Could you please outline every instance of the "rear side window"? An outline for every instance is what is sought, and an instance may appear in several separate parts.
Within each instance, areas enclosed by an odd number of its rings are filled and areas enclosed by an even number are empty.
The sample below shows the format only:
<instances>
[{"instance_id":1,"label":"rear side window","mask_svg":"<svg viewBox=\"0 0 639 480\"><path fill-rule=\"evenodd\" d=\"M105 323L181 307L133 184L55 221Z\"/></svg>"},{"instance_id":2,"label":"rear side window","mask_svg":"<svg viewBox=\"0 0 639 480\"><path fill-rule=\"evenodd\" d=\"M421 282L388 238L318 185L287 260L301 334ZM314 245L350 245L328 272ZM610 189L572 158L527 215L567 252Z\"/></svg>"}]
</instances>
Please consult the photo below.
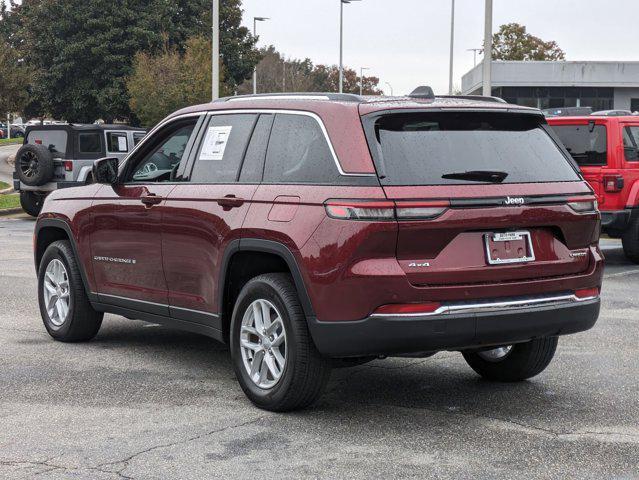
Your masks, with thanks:
<instances>
[{"instance_id":1,"label":"rear side window","mask_svg":"<svg viewBox=\"0 0 639 480\"><path fill-rule=\"evenodd\" d=\"M586 125L558 125L552 126L554 131L576 162L581 166L601 166L607 164L607 134L605 125L600 125L588 124Z\"/></svg>"},{"instance_id":2,"label":"rear side window","mask_svg":"<svg viewBox=\"0 0 639 480\"><path fill-rule=\"evenodd\" d=\"M376 120L373 132L368 125L367 133L376 162L381 182L386 185L442 185L488 183L530 183L580 180L578 174L541 124L538 116L506 113L464 112L450 112L440 113L420 112L385 115Z\"/></svg>"},{"instance_id":3,"label":"rear side window","mask_svg":"<svg viewBox=\"0 0 639 480\"><path fill-rule=\"evenodd\" d=\"M241 163L246 151L247 146L257 118L256 114L235 114L227 115L223 114L212 116L204 134L191 175L191 182L200 183L231 183L236 181Z\"/></svg>"},{"instance_id":4,"label":"rear side window","mask_svg":"<svg viewBox=\"0 0 639 480\"><path fill-rule=\"evenodd\" d=\"M46 146L53 154L65 154L66 150L68 135L66 131L62 130L41 130L37 131L30 131L27 137L27 144L40 144Z\"/></svg>"},{"instance_id":5,"label":"rear side window","mask_svg":"<svg viewBox=\"0 0 639 480\"><path fill-rule=\"evenodd\" d=\"M333 183L339 176L333 157L325 136L317 121L310 116L290 114L277 114L275 118L268 147L264 177L264 182L281 183Z\"/></svg>"},{"instance_id":6,"label":"rear side window","mask_svg":"<svg viewBox=\"0 0 639 480\"><path fill-rule=\"evenodd\" d=\"M629 162L635 162L639 161L639 126L628 126L623 129L623 140L625 160Z\"/></svg>"},{"instance_id":7,"label":"rear side window","mask_svg":"<svg viewBox=\"0 0 639 480\"><path fill-rule=\"evenodd\" d=\"M118 153L126 153L128 150L128 142L126 133L112 132L107 132L106 136L107 138L107 148L109 152Z\"/></svg>"},{"instance_id":8,"label":"rear side window","mask_svg":"<svg viewBox=\"0 0 639 480\"><path fill-rule=\"evenodd\" d=\"M81 153L101 153L100 132L88 132L86 133L78 133L79 151Z\"/></svg>"}]
</instances>

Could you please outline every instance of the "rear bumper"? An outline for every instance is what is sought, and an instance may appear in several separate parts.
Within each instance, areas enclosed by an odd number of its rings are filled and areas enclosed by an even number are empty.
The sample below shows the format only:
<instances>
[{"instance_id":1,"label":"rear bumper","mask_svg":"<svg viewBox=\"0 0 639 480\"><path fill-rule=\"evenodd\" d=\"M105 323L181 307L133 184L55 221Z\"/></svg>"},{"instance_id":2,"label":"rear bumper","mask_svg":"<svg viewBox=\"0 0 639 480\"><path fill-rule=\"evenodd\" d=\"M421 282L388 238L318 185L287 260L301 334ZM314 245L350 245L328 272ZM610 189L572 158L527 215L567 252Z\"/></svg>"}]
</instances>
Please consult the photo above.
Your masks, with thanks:
<instances>
[{"instance_id":1,"label":"rear bumper","mask_svg":"<svg viewBox=\"0 0 639 480\"><path fill-rule=\"evenodd\" d=\"M499 310L483 311L479 309L457 313L453 310L446 314L413 316L372 316L359 321L337 322L321 322L316 319L310 319L309 324L312 336L320 353L330 357L343 357L404 354L446 350L459 350L522 342L541 337L570 334L590 329L595 323L599 315L600 301L599 297L576 301L569 300L537 305L530 304L517 308L510 307Z\"/></svg>"},{"instance_id":2,"label":"rear bumper","mask_svg":"<svg viewBox=\"0 0 639 480\"><path fill-rule=\"evenodd\" d=\"M624 209L626 210L612 211L601 211L601 220L602 230L607 231L609 230L614 231L624 231L627 227L629 223L632 213L634 209Z\"/></svg>"}]
</instances>

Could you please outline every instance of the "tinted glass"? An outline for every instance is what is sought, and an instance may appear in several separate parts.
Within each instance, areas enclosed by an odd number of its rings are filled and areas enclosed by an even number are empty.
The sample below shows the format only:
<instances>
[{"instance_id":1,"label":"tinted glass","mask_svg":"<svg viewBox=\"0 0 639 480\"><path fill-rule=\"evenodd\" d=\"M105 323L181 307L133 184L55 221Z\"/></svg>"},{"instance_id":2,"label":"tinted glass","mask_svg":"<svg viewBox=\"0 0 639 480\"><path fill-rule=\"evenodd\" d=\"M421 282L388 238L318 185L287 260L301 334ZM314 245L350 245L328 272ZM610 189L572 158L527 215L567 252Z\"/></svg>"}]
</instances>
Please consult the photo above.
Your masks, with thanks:
<instances>
[{"instance_id":1,"label":"tinted glass","mask_svg":"<svg viewBox=\"0 0 639 480\"><path fill-rule=\"evenodd\" d=\"M214 115L206 128L196 159L191 176L191 181L197 183L231 183L237 180L238 172L257 118L256 114L235 114L231 115Z\"/></svg>"},{"instance_id":2,"label":"tinted glass","mask_svg":"<svg viewBox=\"0 0 639 480\"><path fill-rule=\"evenodd\" d=\"M78 133L79 145L79 153L101 153L100 132L90 132L88 133Z\"/></svg>"},{"instance_id":3,"label":"tinted glass","mask_svg":"<svg viewBox=\"0 0 639 480\"><path fill-rule=\"evenodd\" d=\"M586 125L556 125L552 127L555 132L571 155L578 164L582 166L598 166L607 164L607 152L606 127L603 125L596 125L588 124Z\"/></svg>"},{"instance_id":4,"label":"tinted glass","mask_svg":"<svg viewBox=\"0 0 639 480\"><path fill-rule=\"evenodd\" d=\"M196 119L193 119L192 123L182 124L174 129L169 130L163 139L159 139L160 144L152 149L135 167L132 177L132 181L145 182L154 182L171 180L173 173L184 155L187 144L195 127Z\"/></svg>"},{"instance_id":5,"label":"tinted glass","mask_svg":"<svg viewBox=\"0 0 639 480\"><path fill-rule=\"evenodd\" d=\"M262 114L260 117L253 132L250 143L247 150L240 175L240 182L249 183L256 183L261 181L263 172L266 153L271 127L274 115L268 115Z\"/></svg>"},{"instance_id":6,"label":"tinted glass","mask_svg":"<svg viewBox=\"0 0 639 480\"><path fill-rule=\"evenodd\" d=\"M60 154L64 154L66 150L68 136L66 131L62 130L45 130L41 131L32 131L28 134L27 141L28 144L40 144L46 146L53 153Z\"/></svg>"},{"instance_id":7,"label":"tinted glass","mask_svg":"<svg viewBox=\"0 0 639 480\"><path fill-rule=\"evenodd\" d=\"M128 142L126 133L121 133L107 132L107 147L109 152L121 153L128 151Z\"/></svg>"},{"instance_id":8,"label":"tinted glass","mask_svg":"<svg viewBox=\"0 0 639 480\"><path fill-rule=\"evenodd\" d=\"M415 113L386 115L376 121L372 150L377 152L376 160L381 182L386 185L438 185L484 183L529 183L559 181L578 181L579 176L546 131L542 127L538 116L501 113L453 112L447 113Z\"/></svg>"},{"instance_id":9,"label":"tinted glass","mask_svg":"<svg viewBox=\"0 0 639 480\"><path fill-rule=\"evenodd\" d=\"M275 118L269 142L264 175L264 181L276 183L332 183L340 176L323 132L318 123L314 118L308 116L287 114L278 114Z\"/></svg>"},{"instance_id":10,"label":"tinted glass","mask_svg":"<svg viewBox=\"0 0 639 480\"><path fill-rule=\"evenodd\" d=\"M624 128L623 133L623 140L625 160L627 161L634 162L639 161L639 126L629 126Z\"/></svg>"}]
</instances>

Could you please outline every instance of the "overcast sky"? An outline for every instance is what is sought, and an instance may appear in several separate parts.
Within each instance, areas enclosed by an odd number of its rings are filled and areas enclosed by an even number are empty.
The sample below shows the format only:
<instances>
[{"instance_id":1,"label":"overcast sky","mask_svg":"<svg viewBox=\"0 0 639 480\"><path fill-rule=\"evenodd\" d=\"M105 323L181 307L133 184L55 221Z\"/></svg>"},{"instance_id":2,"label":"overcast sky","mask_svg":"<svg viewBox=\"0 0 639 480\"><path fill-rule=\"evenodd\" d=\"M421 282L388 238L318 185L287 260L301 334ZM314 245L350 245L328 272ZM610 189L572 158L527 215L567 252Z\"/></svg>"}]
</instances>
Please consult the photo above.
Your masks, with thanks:
<instances>
[{"instance_id":1,"label":"overcast sky","mask_svg":"<svg viewBox=\"0 0 639 480\"><path fill-rule=\"evenodd\" d=\"M437 93L447 93L450 20L450 0L364 0L344 6L344 64L354 68L371 67L367 74L380 76L380 85L390 94L386 81L391 84L395 94L409 93L416 85L431 85ZM566 53L566 60L639 60L639 0L494 0L494 31L503 23L517 22L526 25L528 32L547 40L555 40ZM337 64L339 60L339 0L243 0L244 24L252 29L254 16L271 16L271 21L258 23L259 46L273 44L280 51L293 58L309 57L316 63ZM456 23L454 84L461 87L461 76L473 66L473 54L466 49L482 47L484 0L456 0Z\"/></svg>"}]
</instances>

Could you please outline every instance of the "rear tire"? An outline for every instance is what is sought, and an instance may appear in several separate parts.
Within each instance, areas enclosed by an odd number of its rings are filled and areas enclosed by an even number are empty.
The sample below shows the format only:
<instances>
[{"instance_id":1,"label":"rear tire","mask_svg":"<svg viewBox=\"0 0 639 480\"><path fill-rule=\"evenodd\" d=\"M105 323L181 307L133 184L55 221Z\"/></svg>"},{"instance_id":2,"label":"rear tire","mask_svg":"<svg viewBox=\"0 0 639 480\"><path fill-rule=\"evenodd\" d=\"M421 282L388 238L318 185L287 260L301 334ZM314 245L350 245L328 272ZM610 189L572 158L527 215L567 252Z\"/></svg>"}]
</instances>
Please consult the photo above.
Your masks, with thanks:
<instances>
[{"instance_id":1,"label":"rear tire","mask_svg":"<svg viewBox=\"0 0 639 480\"><path fill-rule=\"evenodd\" d=\"M25 212L31 216L36 217L40 214L44 203L45 195L40 194L30 191L20 191L20 204L22 208Z\"/></svg>"},{"instance_id":2,"label":"rear tire","mask_svg":"<svg viewBox=\"0 0 639 480\"><path fill-rule=\"evenodd\" d=\"M78 265L69 241L55 241L47 248L40 263L38 271L38 296L40 310L44 325L49 334L56 340L66 342L77 342L90 340L95 337L101 327L103 312L96 312L92 307L86 293ZM59 306L57 300L61 298L66 300L65 305Z\"/></svg>"},{"instance_id":3,"label":"rear tire","mask_svg":"<svg viewBox=\"0 0 639 480\"><path fill-rule=\"evenodd\" d=\"M542 372L550 363L554 356L558 342L558 337L545 337L524 343L512 345L510 349L504 356L496 358L490 358L489 352L462 352L464 358L471 368L481 376L489 380L504 382L516 382L530 378Z\"/></svg>"},{"instance_id":4,"label":"rear tire","mask_svg":"<svg viewBox=\"0 0 639 480\"><path fill-rule=\"evenodd\" d=\"M231 353L236 376L244 393L259 408L279 412L295 410L309 406L320 396L330 375L330 361L319 354L312 340L301 304L290 275L281 273L273 273L256 276L244 286L235 302L230 333ZM265 376L257 375L263 362L267 364ZM278 361L274 370L280 374L276 376L271 369L274 361ZM268 325L280 325L270 333ZM266 334L262 333L261 325L266 325ZM257 320L253 309L255 305L257 309ZM253 364L257 368L252 376ZM266 315L262 307L268 310ZM267 318L266 323L261 320Z\"/></svg>"},{"instance_id":5,"label":"rear tire","mask_svg":"<svg viewBox=\"0 0 639 480\"><path fill-rule=\"evenodd\" d=\"M635 218L630 224L622 236L622 244L625 255L628 259L634 263L639 263L639 218Z\"/></svg>"}]
</instances>

